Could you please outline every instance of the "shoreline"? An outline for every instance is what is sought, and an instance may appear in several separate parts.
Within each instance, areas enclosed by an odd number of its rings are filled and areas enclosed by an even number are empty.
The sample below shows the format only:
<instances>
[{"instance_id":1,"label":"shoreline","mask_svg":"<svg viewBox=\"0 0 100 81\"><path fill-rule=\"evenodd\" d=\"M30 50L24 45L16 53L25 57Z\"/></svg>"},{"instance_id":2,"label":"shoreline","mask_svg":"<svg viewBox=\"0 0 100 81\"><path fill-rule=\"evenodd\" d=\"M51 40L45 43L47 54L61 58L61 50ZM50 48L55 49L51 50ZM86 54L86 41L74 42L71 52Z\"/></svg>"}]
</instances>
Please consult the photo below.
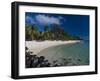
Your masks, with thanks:
<instances>
[{"instance_id":1,"label":"shoreline","mask_svg":"<svg viewBox=\"0 0 100 81\"><path fill-rule=\"evenodd\" d=\"M61 45L66 44L71 44L80 42L80 40L75 40L61 41L62 40L56 41L57 40L52 41L48 40L42 41L37 41L33 40L35 41L27 41L25 42L25 46L28 47L29 51L30 51L34 52L31 54L37 54L44 49L45 49L49 47Z\"/></svg>"}]
</instances>

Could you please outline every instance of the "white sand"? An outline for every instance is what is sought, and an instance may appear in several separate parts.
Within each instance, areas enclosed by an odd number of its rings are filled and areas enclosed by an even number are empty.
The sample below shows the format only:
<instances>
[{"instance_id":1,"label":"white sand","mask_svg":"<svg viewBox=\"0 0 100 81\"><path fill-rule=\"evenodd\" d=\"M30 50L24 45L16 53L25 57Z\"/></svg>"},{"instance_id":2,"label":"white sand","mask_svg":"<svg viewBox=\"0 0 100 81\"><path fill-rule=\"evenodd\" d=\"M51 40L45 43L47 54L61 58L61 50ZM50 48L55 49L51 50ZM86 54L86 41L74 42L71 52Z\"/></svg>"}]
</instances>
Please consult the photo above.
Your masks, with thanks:
<instances>
[{"instance_id":1,"label":"white sand","mask_svg":"<svg viewBox=\"0 0 100 81\"><path fill-rule=\"evenodd\" d=\"M44 49L50 47L64 44L71 44L75 43L80 42L80 40L76 40L62 41L55 41L57 40L53 41L45 40L47 41L40 41L42 42L34 41L26 41L26 48L27 46L29 50L33 52L33 54L37 54Z\"/></svg>"}]
</instances>

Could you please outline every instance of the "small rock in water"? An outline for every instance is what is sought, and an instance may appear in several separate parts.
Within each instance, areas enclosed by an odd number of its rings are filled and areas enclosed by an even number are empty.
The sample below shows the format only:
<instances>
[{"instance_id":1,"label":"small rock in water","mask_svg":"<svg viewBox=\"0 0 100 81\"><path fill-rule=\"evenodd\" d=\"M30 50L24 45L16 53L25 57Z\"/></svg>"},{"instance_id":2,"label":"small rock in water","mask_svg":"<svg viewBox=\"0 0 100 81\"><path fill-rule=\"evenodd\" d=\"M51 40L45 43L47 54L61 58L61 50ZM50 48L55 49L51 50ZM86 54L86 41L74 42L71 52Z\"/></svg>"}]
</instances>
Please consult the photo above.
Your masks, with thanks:
<instances>
[{"instance_id":1,"label":"small rock in water","mask_svg":"<svg viewBox=\"0 0 100 81\"><path fill-rule=\"evenodd\" d=\"M28 47L25 47L25 50L28 50Z\"/></svg>"},{"instance_id":2,"label":"small rock in water","mask_svg":"<svg viewBox=\"0 0 100 81\"><path fill-rule=\"evenodd\" d=\"M68 60L71 61L72 60L71 57L68 57Z\"/></svg>"},{"instance_id":3,"label":"small rock in water","mask_svg":"<svg viewBox=\"0 0 100 81\"><path fill-rule=\"evenodd\" d=\"M76 60L81 61L80 57L79 59Z\"/></svg>"}]
</instances>

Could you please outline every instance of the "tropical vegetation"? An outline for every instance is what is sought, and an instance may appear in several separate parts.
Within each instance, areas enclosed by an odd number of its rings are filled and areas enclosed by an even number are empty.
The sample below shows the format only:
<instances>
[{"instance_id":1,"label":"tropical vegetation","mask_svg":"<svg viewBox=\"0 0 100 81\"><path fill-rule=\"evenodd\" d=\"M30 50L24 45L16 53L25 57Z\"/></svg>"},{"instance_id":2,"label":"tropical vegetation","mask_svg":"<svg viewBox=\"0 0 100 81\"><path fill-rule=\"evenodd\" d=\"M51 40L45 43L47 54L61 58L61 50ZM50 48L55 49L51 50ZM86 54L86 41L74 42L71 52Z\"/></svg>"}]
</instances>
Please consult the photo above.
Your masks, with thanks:
<instances>
[{"instance_id":1,"label":"tropical vegetation","mask_svg":"<svg viewBox=\"0 0 100 81\"><path fill-rule=\"evenodd\" d=\"M52 24L50 28L48 25L45 25L43 31L39 31L39 27L38 26L34 24L35 25L28 24L24 25L26 26L25 29L26 34L25 32L26 36L26 40L29 41L36 40L40 41L47 40L80 40L80 37L73 36L66 32L65 32L63 28L56 24Z\"/></svg>"}]
</instances>

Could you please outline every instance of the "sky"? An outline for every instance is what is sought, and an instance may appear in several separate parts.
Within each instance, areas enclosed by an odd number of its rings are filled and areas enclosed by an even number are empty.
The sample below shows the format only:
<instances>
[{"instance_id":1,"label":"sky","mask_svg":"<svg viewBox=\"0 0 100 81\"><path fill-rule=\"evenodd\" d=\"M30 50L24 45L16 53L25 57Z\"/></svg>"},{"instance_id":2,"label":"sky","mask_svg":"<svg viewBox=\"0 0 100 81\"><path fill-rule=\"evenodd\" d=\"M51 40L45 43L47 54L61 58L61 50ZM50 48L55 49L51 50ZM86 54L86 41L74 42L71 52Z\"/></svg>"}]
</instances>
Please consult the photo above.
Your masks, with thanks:
<instances>
[{"instance_id":1,"label":"sky","mask_svg":"<svg viewBox=\"0 0 100 81\"><path fill-rule=\"evenodd\" d=\"M47 25L50 27L50 25L55 24L61 25L59 26L63 28L65 32L67 32L72 35L75 36L77 36L83 39L84 39L88 40L89 38L89 15L82 15L68 14L58 14L44 13L40 13L26 12L25 15L25 24L29 24L34 25L34 24L37 25L38 29L39 27L39 31L44 31L44 26Z\"/></svg>"}]
</instances>

